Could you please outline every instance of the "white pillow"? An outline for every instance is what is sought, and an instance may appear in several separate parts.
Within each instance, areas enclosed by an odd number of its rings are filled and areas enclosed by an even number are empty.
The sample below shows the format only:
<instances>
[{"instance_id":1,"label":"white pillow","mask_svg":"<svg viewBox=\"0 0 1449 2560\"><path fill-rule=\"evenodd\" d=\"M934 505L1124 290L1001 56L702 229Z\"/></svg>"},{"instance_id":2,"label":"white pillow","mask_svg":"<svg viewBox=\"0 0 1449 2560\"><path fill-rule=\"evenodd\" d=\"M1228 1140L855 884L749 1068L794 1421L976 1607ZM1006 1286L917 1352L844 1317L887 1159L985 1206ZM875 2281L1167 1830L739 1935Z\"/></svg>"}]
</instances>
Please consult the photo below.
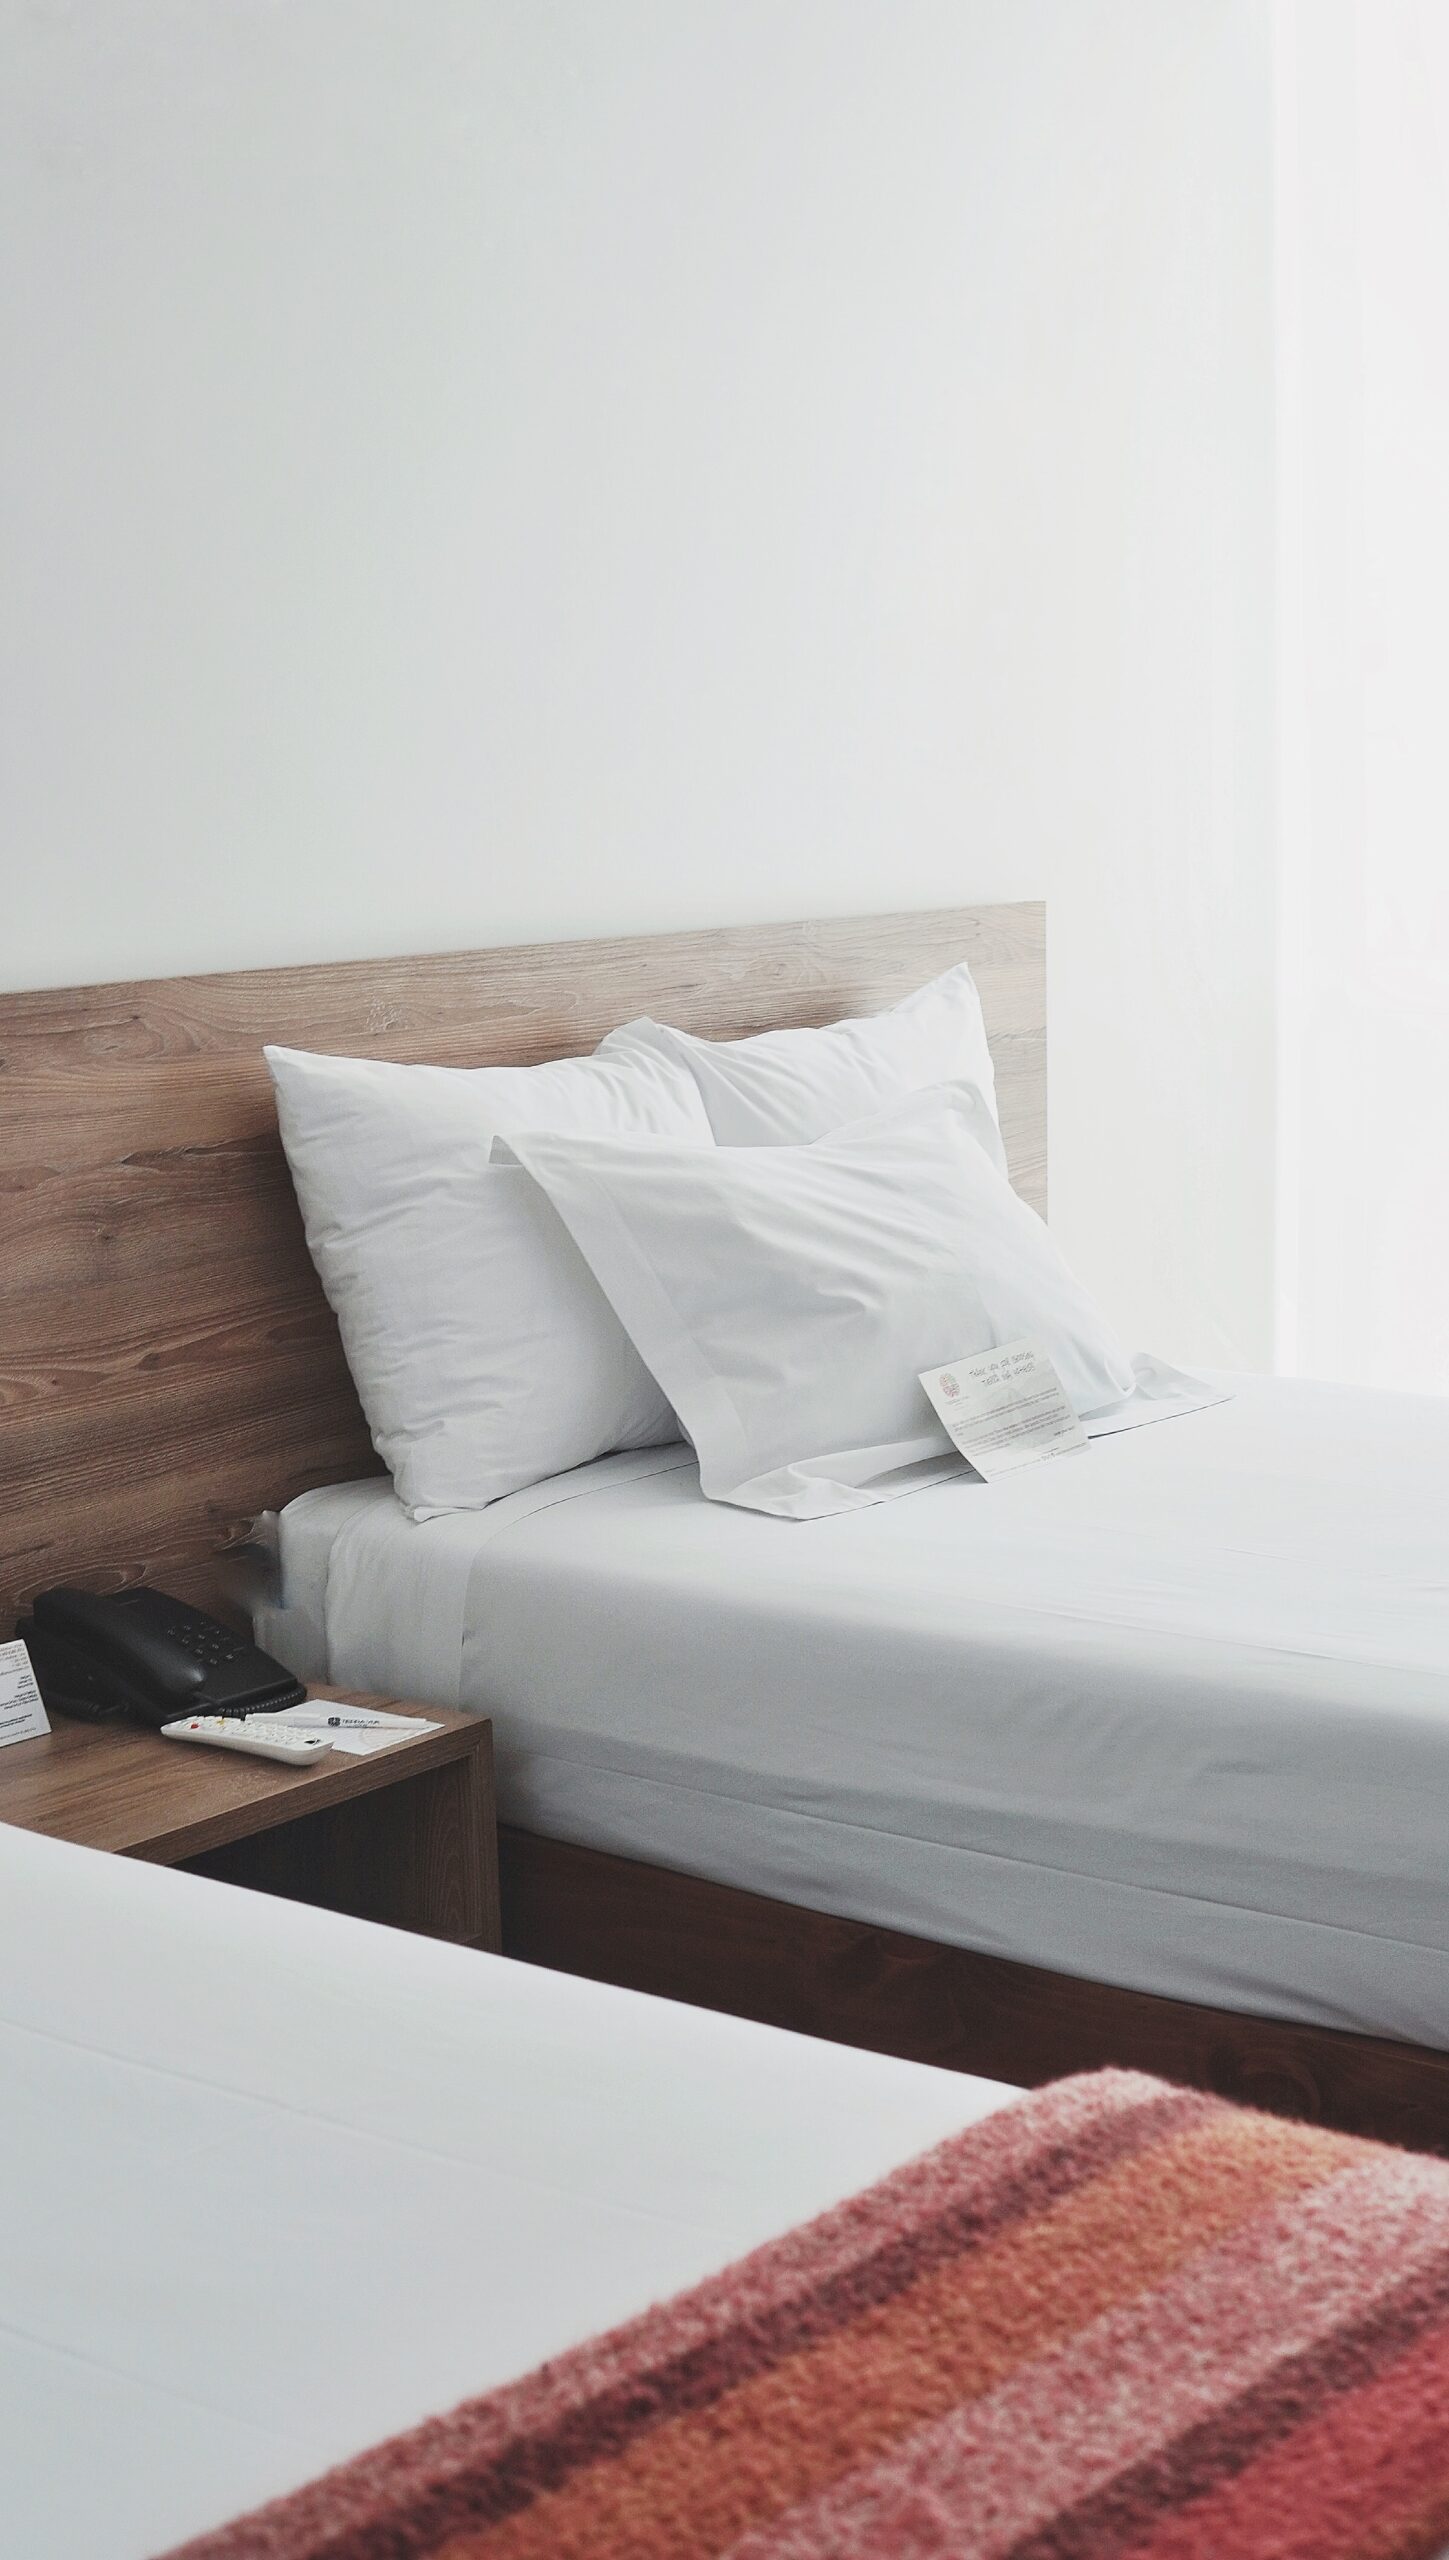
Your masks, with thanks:
<instances>
[{"instance_id":1,"label":"white pillow","mask_svg":"<svg viewBox=\"0 0 1449 2560\"><path fill-rule=\"evenodd\" d=\"M695 1445L703 1490L713 1499L798 1519L855 1508L964 1467L927 1401L917 1372L1028 1335L1050 1354L1079 1413L1116 1404L1133 1389L1133 1366L1063 1262L1043 1225L981 1151L973 1094L953 1086L901 1101L868 1121L805 1146L694 1152L669 1142L648 1149L613 1140L513 1134L505 1148L546 1191Z\"/></svg>"},{"instance_id":2,"label":"white pillow","mask_svg":"<svg viewBox=\"0 0 1449 2560\"><path fill-rule=\"evenodd\" d=\"M802 1144L863 1119L903 1096L953 1082L971 1094L972 1130L1001 1172L1007 1172L996 1110L994 1073L978 992L964 962L879 1015L844 1020L819 1029L789 1028L732 1041L712 1042L642 1017L607 1037L598 1054L648 1043L663 1057L689 1068L697 1083L716 1143L728 1147Z\"/></svg>"},{"instance_id":3,"label":"white pillow","mask_svg":"<svg viewBox=\"0 0 1449 2560\"><path fill-rule=\"evenodd\" d=\"M693 1081L659 1054L620 1047L607 1059L568 1060L525 1069L446 1069L267 1048L282 1134L314 1261L340 1325L344 1348L374 1442L413 1518L481 1505L611 1450L677 1439L678 1424L551 1208L521 1170L488 1162L498 1132L545 1126L711 1149L707 1122Z\"/></svg>"}]
</instances>

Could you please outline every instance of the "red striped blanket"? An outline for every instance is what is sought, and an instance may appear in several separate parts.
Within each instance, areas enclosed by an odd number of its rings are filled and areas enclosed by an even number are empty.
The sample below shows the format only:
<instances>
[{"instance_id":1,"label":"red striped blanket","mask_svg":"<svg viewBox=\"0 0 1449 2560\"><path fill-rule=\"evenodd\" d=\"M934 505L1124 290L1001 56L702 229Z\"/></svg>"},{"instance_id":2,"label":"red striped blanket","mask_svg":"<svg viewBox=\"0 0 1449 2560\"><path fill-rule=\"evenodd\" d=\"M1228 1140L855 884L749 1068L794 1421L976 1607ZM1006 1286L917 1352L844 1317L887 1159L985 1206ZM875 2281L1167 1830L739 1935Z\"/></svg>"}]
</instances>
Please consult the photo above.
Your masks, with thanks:
<instances>
[{"instance_id":1,"label":"red striped blanket","mask_svg":"<svg viewBox=\"0 0 1449 2560\"><path fill-rule=\"evenodd\" d=\"M187 2547L186 2560L721 2560L1100 2560L1425 2560L1449 2541L1449 2165L1254 2114L1132 2074L1110 2072L1062 2082L1003 2111L666 2306L358 2460L258 2514Z\"/></svg>"}]
</instances>

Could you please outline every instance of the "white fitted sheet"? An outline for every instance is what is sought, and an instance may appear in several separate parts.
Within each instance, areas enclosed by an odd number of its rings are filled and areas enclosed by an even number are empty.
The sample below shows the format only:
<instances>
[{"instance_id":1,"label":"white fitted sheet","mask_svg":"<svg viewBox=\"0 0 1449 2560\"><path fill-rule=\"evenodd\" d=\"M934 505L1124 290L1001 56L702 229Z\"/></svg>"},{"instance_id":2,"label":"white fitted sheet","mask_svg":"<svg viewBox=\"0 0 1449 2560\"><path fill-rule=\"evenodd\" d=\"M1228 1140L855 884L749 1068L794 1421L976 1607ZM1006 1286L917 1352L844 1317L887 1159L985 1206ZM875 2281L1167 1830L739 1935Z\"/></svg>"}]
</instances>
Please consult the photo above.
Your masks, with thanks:
<instances>
[{"instance_id":1,"label":"white fitted sheet","mask_svg":"<svg viewBox=\"0 0 1449 2560\"><path fill-rule=\"evenodd\" d=\"M304 1496L281 1520L286 1609L264 1637L305 1671L472 1707L495 1716L503 1816L528 1827L854 1916L1151 1992L1449 2045L1449 1401L1240 1377L1229 1402L984 1485L963 1478L856 1515L788 1524L705 1503L685 1451L612 1458L475 1514L410 1525L383 1482Z\"/></svg>"},{"instance_id":2,"label":"white fitted sheet","mask_svg":"<svg viewBox=\"0 0 1449 2560\"><path fill-rule=\"evenodd\" d=\"M0 1827L0 2045L4 2170L0 2183L0 2550L23 2560L138 2560L304 2481L328 2465L665 2297L1005 2101L1004 2089L608 1989Z\"/></svg>"}]
</instances>

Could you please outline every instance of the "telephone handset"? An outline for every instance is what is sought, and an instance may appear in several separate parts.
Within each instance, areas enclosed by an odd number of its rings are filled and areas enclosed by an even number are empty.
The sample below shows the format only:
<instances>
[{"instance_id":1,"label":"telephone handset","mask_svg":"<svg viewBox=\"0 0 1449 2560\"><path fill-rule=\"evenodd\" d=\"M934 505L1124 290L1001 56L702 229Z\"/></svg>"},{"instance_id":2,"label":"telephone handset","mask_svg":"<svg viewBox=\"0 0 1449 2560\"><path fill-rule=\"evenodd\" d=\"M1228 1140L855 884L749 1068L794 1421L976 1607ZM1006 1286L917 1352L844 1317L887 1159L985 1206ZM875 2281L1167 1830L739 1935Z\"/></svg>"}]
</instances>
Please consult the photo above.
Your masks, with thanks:
<instances>
[{"instance_id":1,"label":"telephone handset","mask_svg":"<svg viewBox=\"0 0 1449 2560\"><path fill-rule=\"evenodd\" d=\"M106 1596L61 1586L35 1596L32 1615L17 1626L16 1634L25 1642L43 1701L63 1713L91 1718L129 1717L159 1726L184 1713L239 1715L303 1703L306 1690L286 1669L238 1633L199 1610L148 1586L137 1586Z\"/></svg>"}]
</instances>

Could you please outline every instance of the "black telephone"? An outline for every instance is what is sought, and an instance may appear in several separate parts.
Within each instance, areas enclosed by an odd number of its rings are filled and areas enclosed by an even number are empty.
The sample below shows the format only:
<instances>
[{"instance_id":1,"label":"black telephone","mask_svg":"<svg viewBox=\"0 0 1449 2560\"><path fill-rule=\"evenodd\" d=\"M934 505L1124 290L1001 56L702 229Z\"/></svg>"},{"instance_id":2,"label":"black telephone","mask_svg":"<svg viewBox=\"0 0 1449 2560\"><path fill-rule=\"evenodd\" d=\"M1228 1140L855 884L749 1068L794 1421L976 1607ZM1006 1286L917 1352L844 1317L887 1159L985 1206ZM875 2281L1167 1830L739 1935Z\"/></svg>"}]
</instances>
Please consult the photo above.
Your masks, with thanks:
<instances>
[{"instance_id":1,"label":"black telephone","mask_svg":"<svg viewBox=\"0 0 1449 2560\"><path fill-rule=\"evenodd\" d=\"M303 1703L306 1690L285 1668L246 1639L201 1611L148 1586L136 1586L108 1596L61 1586L35 1596L32 1615L18 1624L16 1634L25 1642L43 1701L63 1713L95 1719L129 1717L159 1726L187 1713L238 1715Z\"/></svg>"}]
</instances>

